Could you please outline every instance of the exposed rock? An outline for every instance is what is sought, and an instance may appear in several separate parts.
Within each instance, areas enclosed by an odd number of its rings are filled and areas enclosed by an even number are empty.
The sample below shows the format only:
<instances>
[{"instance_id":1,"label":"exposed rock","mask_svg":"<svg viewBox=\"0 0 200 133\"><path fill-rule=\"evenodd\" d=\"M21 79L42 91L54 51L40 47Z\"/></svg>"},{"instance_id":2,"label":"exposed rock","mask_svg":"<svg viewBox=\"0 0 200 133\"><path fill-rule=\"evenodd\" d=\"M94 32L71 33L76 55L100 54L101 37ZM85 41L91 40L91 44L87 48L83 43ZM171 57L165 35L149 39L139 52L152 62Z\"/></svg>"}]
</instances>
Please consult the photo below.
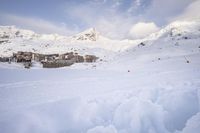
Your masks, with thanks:
<instances>
[{"instance_id":1,"label":"exposed rock","mask_svg":"<svg viewBox=\"0 0 200 133\"><path fill-rule=\"evenodd\" d=\"M20 33L20 31L16 31L18 32L15 32L15 34L17 37Z\"/></svg>"},{"instance_id":2,"label":"exposed rock","mask_svg":"<svg viewBox=\"0 0 200 133\"><path fill-rule=\"evenodd\" d=\"M145 46L145 43L144 42L140 42L142 43L138 44L138 47L143 46Z\"/></svg>"},{"instance_id":3,"label":"exposed rock","mask_svg":"<svg viewBox=\"0 0 200 133\"><path fill-rule=\"evenodd\" d=\"M9 42L9 40L0 40L0 44Z\"/></svg>"},{"instance_id":4,"label":"exposed rock","mask_svg":"<svg viewBox=\"0 0 200 133\"><path fill-rule=\"evenodd\" d=\"M2 36L0 36L0 38L4 39L8 39L9 37L10 36L5 34Z\"/></svg>"}]
</instances>

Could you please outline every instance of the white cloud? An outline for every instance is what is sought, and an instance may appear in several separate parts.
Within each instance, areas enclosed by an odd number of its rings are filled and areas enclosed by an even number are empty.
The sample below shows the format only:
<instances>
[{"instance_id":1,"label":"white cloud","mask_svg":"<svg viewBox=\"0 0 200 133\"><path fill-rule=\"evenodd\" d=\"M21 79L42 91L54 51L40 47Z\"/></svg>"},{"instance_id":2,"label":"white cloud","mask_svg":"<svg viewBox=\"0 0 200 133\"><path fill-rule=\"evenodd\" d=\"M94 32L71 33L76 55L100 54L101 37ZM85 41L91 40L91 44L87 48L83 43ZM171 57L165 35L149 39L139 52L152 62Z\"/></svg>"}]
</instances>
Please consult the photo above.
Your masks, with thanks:
<instances>
[{"instance_id":1,"label":"white cloud","mask_svg":"<svg viewBox=\"0 0 200 133\"><path fill-rule=\"evenodd\" d=\"M141 4L141 0L136 0L135 2L137 6L140 6Z\"/></svg>"},{"instance_id":2,"label":"white cloud","mask_svg":"<svg viewBox=\"0 0 200 133\"><path fill-rule=\"evenodd\" d=\"M93 0L93 2L106 3L108 1L106 0Z\"/></svg>"},{"instance_id":3,"label":"white cloud","mask_svg":"<svg viewBox=\"0 0 200 133\"><path fill-rule=\"evenodd\" d=\"M130 36L135 39L143 38L149 35L154 32L158 31L159 30L159 26L158 28L153 22L148 23L140 22L136 24L132 26L132 27L129 32Z\"/></svg>"},{"instance_id":4,"label":"white cloud","mask_svg":"<svg viewBox=\"0 0 200 133\"><path fill-rule=\"evenodd\" d=\"M76 25L72 27L70 24L70 26L65 23L53 23L43 19L37 18L27 17L9 14L4 14L0 13L0 23L8 25L14 25L41 33L57 33L67 35L76 33L91 27L96 27L97 30L101 32L104 36L115 39L122 39L131 37L136 38L145 36L145 33L148 34L159 28L155 25L163 26L172 20L172 19L188 18L192 18L199 15L200 4L198 0L153 0L146 5L144 5L147 0L132 0L132 4L128 5L126 9L120 9L125 5L123 0L110 0L112 1L104 0L90 0L90 1L79 3L75 2L63 4L63 12L65 12L66 21L69 21L70 23L75 23ZM138 29L134 29L134 28L140 24L143 24L143 26L147 26L148 31L145 28L145 32L142 32L142 28ZM137 23L140 22L149 22L149 21L154 23ZM134 30L135 30L139 33L136 35ZM189 6L188 6L191 2L195 2ZM184 10L187 6L187 9L184 11ZM178 15L183 12L185 13ZM137 10L142 10L141 12ZM137 24L133 26L136 22ZM176 18L173 16L177 16Z\"/></svg>"},{"instance_id":5,"label":"white cloud","mask_svg":"<svg viewBox=\"0 0 200 133\"><path fill-rule=\"evenodd\" d=\"M152 0L152 2L146 10L144 15L143 13L143 17L149 20L149 21L153 21L162 24L168 22L172 17L176 16L182 12L188 5L197 0Z\"/></svg>"},{"instance_id":6,"label":"white cloud","mask_svg":"<svg viewBox=\"0 0 200 133\"><path fill-rule=\"evenodd\" d=\"M114 0L114 5L113 3L112 8L116 8L120 6L122 3L122 1L120 0Z\"/></svg>"},{"instance_id":7,"label":"white cloud","mask_svg":"<svg viewBox=\"0 0 200 133\"><path fill-rule=\"evenodd\" d=\"M4 14L0 13L0 15L1 21L0 19L1 24L8 25L15 25L21 28L23 28L27 29L32 30L38 33L47 33L45 34L55 33L64 35L68 35L72 33L72 30L68 29L65 24L61 23L62 24L55 24L51 22L38 18L25 17L21 16L14 15L10 14Z\"/></svg>"},{"instance_id":8,"label":"white cloud","mask_svg":"<svg viewBox=\"0 0 200 133\"><path fill-rule=\"evenodd\" d=\"M97 30L105 36L113 39L118 39L118 40L122 39L127 38L128 31L131 25L132 25L130 20L127 19L121 16L115 16L109 19L107 18L102 18L95 22L95 26Z\"/></svg>"},{"instance_id":9,"label":"white cloud","mask_svg":"<svg viewBox=\"0 0 200 133\"><path fill-rule=\"evenodd\" d=\"M116 39L120 39L127 38L128 31L130 27L132 24L131 19L132 21L132 18L128 18L118 12L113 8L105 7L101 5L97 6L89 3L88 4L84 4L78 5L71 7L68 6L70 5L66 5L66 7L65 11L67 15L66 14L67 18L69 16L73 18L75 18L84 25L84 28L87 28L94 27L103 35L109 38ZM121 2L118 0L114 1L117 2Z\"/></svg>"},{"instance_id":10,"label":"white cloud","mask_svg":"<svg viewBox=\"0 0 200 133\"><path fill-rule=\"evenodd\" d=\"M115 39L121 39L128 38L131 36L133 38L137 37L136 38L145 36L145 32L147 35L158 29L157 25L162 26L168 23L171 18L171 17L175 16L180 13L192 2L196 0L175 0L177 1L171 0L152 0L152 1L146 8L144 5L144 1L142 0L133 0L131 5L129 7L128 6L126 11L122 11L118 10L118 7L121 3L123 6L123 1L119 0L113 0L113 5L98 5L93 5L89 3L85 4L84 3L71 7L66 7L66 12L71 15L72 18L76 18L85 26L84 28L96 27L104 36ZM154 25L149 23L148 27L148 31L141 33L143 31L139 31L141 35L136 35L131 31L128 29L133 28L132 25L138 22L146 22L144 21L149 21L154 23ZM138 13L137 14L137 10L144 10Z\"/></svg>"},{"instance_id":11,"label":"white cloud","mask_svg":"<svg viewBox=\"0 0 200 133\"><path fill-rule=\"evenodd\" d=\"M170 21L181 20L187 20L200 19L200 0L198 0L194 2L189 5L183 12L183 13L171 19L173 20Z\"/></svg>"}]
</instances>

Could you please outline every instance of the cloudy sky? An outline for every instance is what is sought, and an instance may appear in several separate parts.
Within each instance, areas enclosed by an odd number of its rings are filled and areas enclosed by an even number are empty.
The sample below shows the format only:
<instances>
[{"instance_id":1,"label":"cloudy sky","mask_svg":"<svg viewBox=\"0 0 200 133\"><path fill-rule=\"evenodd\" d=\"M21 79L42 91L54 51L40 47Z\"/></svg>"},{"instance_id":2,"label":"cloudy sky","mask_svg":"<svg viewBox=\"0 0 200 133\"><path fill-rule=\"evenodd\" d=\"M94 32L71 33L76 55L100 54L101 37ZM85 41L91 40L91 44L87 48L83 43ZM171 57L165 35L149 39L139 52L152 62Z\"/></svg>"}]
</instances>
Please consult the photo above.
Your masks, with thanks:
<instances>
[{"instance_id":1,"label":"cloudy sky","mask_svg":"<svg viewBox=\"0 0 200 133\"><path fill-rule=\"evenodd\" d=\"M162 27L173 21L178 20L190 19L199 18L200 4L200 0L0 0L0 25L14 25L18 27L32 30L39 33L56 33L64 35L71 35L79 32L91 27L95 27L100 33L107 37L116 39L133 38L140 38L147 34L158 30Z\"/></svg>"}]
</instances>

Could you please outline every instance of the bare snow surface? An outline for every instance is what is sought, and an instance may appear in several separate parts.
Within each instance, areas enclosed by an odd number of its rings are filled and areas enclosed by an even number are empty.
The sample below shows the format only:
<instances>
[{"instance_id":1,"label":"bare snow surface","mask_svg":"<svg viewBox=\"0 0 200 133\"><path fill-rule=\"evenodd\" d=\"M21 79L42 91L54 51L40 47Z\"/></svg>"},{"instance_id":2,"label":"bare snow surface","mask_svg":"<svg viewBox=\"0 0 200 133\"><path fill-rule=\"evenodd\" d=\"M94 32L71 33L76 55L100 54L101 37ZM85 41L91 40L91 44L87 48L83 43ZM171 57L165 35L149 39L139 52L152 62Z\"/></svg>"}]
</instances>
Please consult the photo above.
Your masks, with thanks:
<instances>
[{"instance_id":1,"label":"bare snow surface","mask_svg":"<svg viewBox=\"0 0 200 133\"><path fill-rule=\"evenodd\" d=\"M6 56L17 50L34 50L45 53L56 52L64 52L67 48L76 47L80 50L84 48L87 52L97 54L105 60L90 64L76 64L69 67L54 69L44 69L36 66L30 69L24 69L18 64L14 64L0 63L0 133L199 133L200 129L200 21L194 21L192 22L175 22L158 32L153 34L147 38L140 40L133 40L116 41L108 40L102 36L97 42L85 41L74 41L72 36L68 38L55 35L35 35L35 33L28 31L23 31L23 40L18 37L11 37L10 42L0 44L0 51L2 56ZM45 44L49 40L47 48L43 48L41 42ZM30 34L37 36L28 41ZM145 46L137 46L140 42L144 42ZM52 36L61 39L51 40ZM13 26L10 30L16 29ZM5 31L1 29L1 34Z\"/></svg>"}]
</instances>

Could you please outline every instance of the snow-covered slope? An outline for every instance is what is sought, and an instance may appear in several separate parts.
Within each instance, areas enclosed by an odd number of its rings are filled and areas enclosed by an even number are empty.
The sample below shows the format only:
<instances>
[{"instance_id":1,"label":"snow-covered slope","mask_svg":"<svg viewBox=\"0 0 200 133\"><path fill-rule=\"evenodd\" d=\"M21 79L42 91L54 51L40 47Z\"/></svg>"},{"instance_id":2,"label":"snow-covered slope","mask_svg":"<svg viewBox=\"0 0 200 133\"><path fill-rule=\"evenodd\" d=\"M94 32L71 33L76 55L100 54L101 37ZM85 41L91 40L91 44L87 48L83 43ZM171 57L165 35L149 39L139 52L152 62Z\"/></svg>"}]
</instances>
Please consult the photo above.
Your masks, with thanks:
<instances>
[{"instance_id":1,"label":"snow-covered slope","mask_svg":"<svg viewBox=\"0 0 200 133\"><path fill-rule=\"evenodd\" d=\"M123 45L121 52L112 51L116 54L112 59L107 62L100 62L92 63L92 68L86 64L76 64L69 67L57 69L31 69L27 70L21 69L6 69L11 65L3 63L0 64L0 71L1 75L0 80L0 132L7 133L24 133L28 132L32 133L41 132L59 133L63 132L78 133L82 132L85 133L198 133L200 130L200 36L200 21L193 21L191 22L175 22L148 37L141 40L124 40L119 42ZM92 41L84 45L94 44L96 48L91 49L88 45L87 48L96 52L98 43ZM110 44L110 51L106 50L108 54L113 50ZM77 45L81 47L83 43ZM100 50L99 53L105 53Z\"/></svg>"},{"instance_id":2,"label":"snow-covered slope","mask_svg":"<svg viewBox=\"0 0 200 133\"><path fill-rule=\"evenodd\" d=\"M112 63L115 63L119 65L123 65L123 67L133 66L133 64L144 63L141 61L150 62L148 63L153 62L158 60L164 60L177 58L179 57L184 59L182 60L186 60L188 56L193 55L199 54L200 48L200 21L194 21L190 22L175 22L167 26L156 33L154 33L148 37L140 40L135 40L135 42L138 41L138 46L133 45L128 48L124 51L118 54L115 58ZM110 68L114 70L114 67Z\"/></svg>"}]
</instances>

